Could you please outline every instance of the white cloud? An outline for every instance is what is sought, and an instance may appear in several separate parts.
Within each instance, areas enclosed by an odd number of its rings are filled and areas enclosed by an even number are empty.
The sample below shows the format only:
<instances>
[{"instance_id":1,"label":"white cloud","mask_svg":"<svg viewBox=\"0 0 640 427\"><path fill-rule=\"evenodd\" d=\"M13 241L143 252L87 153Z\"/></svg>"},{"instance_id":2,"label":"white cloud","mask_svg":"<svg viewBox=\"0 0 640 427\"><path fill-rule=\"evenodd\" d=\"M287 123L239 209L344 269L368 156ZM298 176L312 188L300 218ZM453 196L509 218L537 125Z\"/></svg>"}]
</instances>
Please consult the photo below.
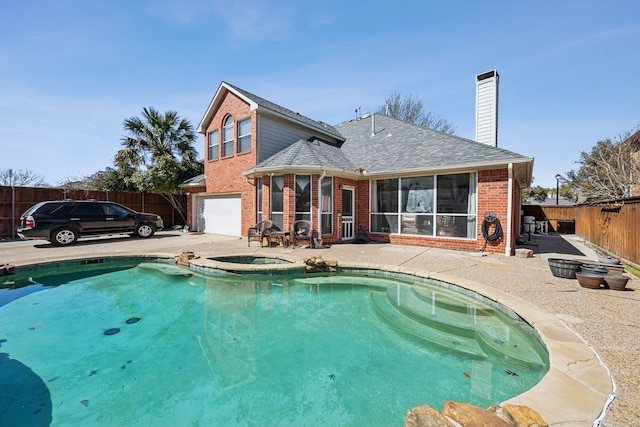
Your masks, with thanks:
<instances>
[{"instance_id":1,"label":"white cloud","mask_svg":"<svg viewBox=\"0 0 640 427\"><path fill-rule=\"evenodd\" d=\"M231 32L232 36L239 39L251 41L276 40L281 38L288 33L294 13L293 6L280 4L276 2L264 2L257 0L235 0L231 2L227 1L216 1L216 11L223 17Z\"/></svg>"}]
</instances>

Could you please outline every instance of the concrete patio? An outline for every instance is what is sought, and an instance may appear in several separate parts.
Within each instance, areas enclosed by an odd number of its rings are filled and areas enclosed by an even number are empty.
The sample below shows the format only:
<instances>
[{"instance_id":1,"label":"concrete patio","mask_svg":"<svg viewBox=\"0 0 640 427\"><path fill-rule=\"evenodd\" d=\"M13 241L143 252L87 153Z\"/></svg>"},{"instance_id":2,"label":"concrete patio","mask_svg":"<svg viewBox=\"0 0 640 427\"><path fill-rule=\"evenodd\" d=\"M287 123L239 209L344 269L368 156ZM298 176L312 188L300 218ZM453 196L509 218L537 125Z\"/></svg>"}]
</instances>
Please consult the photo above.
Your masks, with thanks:
<instances>
[{"instance_id":1,"label":"concrete patio","mask_svg":"<svg viewBox=\"0 0 640 427\"><path fill-rule=\"evenodd\" d=\"M585 426L594 424L608 427L638 425L640 389L638 374L640 366L640 324L637 319L640 295L634 291L640 286L640 278L634 277L629 282L627 291L581 289L576 280L553 277L546 259L555 257L596 260L596 252L575 236L534 235L525 247L534 250L532 258L506 257L502 255L473 253L432 248L372 243L335 245L324 249L270 247L261 249L257 241L247 248L247 240L217 235L164 231L147 240L124 237L86 239L73 246L60 248L43 241L0 242L0 264L22 265L83 257L149 254L173 256L190 250L202 259L227 254L278 255L300 259L320 254L325 260L337 260L339 265L387 269L441 279L477 291L512 308L537 329L547 344L551 355L551 369L539 385L510 401L530 406L540 413L552 426Z\"/></svg>"}]
</instances>

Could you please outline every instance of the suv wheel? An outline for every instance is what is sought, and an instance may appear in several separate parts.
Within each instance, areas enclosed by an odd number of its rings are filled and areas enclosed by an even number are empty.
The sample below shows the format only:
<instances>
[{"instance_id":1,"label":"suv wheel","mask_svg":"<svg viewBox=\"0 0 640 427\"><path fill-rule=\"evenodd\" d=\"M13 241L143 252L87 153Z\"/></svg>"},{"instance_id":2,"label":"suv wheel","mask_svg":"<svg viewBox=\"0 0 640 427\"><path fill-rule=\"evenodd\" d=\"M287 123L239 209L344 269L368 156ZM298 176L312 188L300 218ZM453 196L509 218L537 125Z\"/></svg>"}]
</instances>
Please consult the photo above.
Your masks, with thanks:
<instances>
[{"instance_id":1,"label":"suv wheel","mask_svg":"<svg viewBox=\"0 0 640 427\"><path fill-rule=\"evenodd\" d=\"M54 231L51 237L50 241L55 245L59 246L63 246L70 245L76 242L78 238L78 233L73 228L64 227Z\"/></svg>"},{"instance_id":2,"label":"suv wheel","mask_svg":"<svg viewBox=\"0 0 640 427\"><path fill-rule=\"evenodd\" d=\"M139 237L143 238L147 238L153 236L155 232L155 231L154 227L149 224L145 223L138 224L135 230L135 234Z\"/></svg>"}]
</instances>

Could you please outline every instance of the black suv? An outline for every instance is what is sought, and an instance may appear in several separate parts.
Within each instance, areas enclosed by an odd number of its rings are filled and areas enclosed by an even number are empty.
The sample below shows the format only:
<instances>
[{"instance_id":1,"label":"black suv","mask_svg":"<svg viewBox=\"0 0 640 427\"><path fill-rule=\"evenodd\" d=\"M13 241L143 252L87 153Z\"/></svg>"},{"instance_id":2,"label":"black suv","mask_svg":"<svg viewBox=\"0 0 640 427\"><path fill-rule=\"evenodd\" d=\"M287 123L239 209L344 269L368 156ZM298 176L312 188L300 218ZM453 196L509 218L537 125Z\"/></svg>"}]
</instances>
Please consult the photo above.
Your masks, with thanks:
<instances>
[{"instance_id":1,"label":"black suv","mask_svg":"<svg viewBox=\"0 0 640 427\"><path fill-rule=\"evenodd\" d=\"M72 245L81 236L93 236L97 235L131 233L137 236L145 238L153 236L156 230L163 229L163 220L159 215L143 213L139 213L116 203L102 201L88 200L79 201L73 200L62 200L58 201L46 201L38 203L26 211L20 218L20 226L16 232L21 239L45 239L59 246Z\"/></svg>"}]
</instances>

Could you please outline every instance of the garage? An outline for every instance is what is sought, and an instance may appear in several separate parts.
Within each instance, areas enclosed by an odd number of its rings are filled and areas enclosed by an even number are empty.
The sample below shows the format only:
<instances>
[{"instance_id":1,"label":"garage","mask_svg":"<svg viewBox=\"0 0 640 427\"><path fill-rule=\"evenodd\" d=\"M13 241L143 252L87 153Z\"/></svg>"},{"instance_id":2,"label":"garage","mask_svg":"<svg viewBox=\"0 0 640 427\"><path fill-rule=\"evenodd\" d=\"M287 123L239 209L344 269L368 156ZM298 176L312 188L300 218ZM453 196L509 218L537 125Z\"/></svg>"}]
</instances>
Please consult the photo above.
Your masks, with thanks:
<instances>
[{"instance_id":1,"label":"garage","mask_svg":"<svg viewBox=\"0 0 640 427\"><path fill-rule=\"evenodd\" d=\"M207 233L235 236L241 236L241 199L239 194L223 196L196 196L195 199L194 221L193 222L196 226L196 231Z\"/></svg>"}]
</instances>

